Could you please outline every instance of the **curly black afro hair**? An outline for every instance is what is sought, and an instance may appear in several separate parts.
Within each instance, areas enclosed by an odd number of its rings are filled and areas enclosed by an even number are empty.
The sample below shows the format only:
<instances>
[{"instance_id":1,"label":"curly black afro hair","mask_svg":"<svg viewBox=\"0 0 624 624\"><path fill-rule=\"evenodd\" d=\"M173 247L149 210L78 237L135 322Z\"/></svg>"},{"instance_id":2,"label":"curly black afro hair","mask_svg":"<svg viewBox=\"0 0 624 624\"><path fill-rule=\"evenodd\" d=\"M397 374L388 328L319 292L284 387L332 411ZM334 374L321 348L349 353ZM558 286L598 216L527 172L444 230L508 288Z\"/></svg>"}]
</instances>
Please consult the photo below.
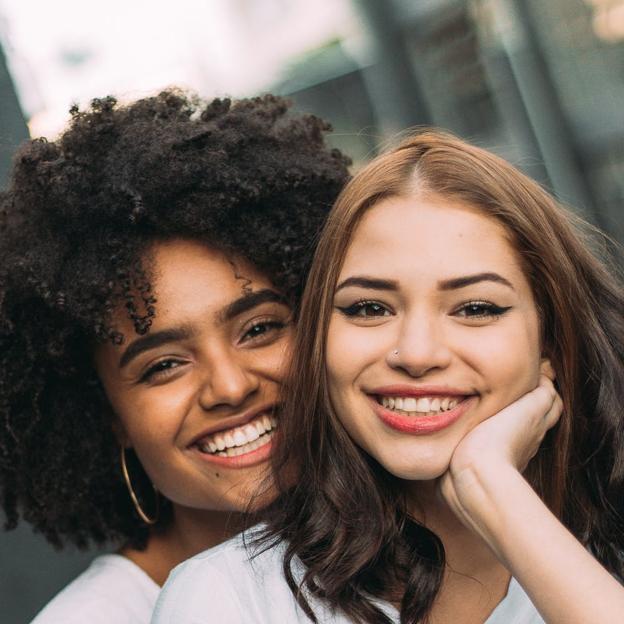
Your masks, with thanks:
<instances>
[{"instance_id":1,"label":"curly black afro hair","mask_svg":"<svg viewBox=\"0 0 624 624\"><path fill-rule=\"evenodd\" d=\"M111 411L91 362L96 341L124 341L110 324L111 311L124 304L138 334L147 332L158 307L142 257L151 242L178 237L195 239L256 265L296 308L318 233L331 206L348 177L348 158L325 145L324 134L330 127L315 116L290 114L286 100L272 96L236 101L217 99L209 103L175 90L169 90L122 107L111 97L94 100L87 112L72 108L70 126L57 141L33 140L24 145L16 155L9 187L2 197L0 291L0 491L8 529L14 528L21 516L59 548L69 541L81 547L110 540L145 545L148 531L136 515L121 476L118 445L111 430Z\"/></svg>"}]
</instances>

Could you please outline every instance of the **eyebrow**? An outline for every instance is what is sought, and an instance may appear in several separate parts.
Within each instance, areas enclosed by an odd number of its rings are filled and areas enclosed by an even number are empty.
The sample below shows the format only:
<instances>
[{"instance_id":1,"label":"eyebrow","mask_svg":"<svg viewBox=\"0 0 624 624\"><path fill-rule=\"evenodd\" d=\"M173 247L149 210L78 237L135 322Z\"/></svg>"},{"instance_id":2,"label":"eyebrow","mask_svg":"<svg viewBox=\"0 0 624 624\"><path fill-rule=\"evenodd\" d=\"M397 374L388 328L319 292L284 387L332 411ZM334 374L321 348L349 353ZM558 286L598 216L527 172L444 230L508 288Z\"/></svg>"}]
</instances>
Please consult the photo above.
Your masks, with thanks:
<instances>
[{"instance_id":1,"label":"eyebrow","mask_svg":"<svg viewBox=\"0 0 624 624\"><path fill-rule=\"evenodd\" d=\"M485 272L477 274L453 278L441 281L437 284L440 290L451 290L460 289L470 285L485 281L490 281L502 284L514 290L513 286L505 277L493 272ZM354 286L376 290L394 291L398 290L398 285L396 281L369 277L365 276L354 276L346 279L337 286L335 292L347 287Z\"/></svg>"},{"instance_id":2,"label":"eyebrow","mask_svg":"<svg viewBox=\"0 0 624 624\"><path fill-rule=\"evenodd\" d=\"M502 284L514 290L515 290L512 284L505 278L497 273L491 272L485 272L466 276L462 276L441 281L437 284L440 290L451 290L460 289L470 285L485 281L489 281Z\"/></svg>"},{"instance_id":3,"label":"eyebrow","mask_svg":"<svg viewBox=\"0 0 624 624\"><path fill-rule=\"evenodd\" d=\"M281 294L271 289L263 289L259 291L248 293L226 306L219 316L222 322L226 322L231 320L237 316L246 312L264 303L279 303L283 305L288 305L287 299Z\"/></svg>"},{"instance_id":4,"label":"eyebrow","mask_svg":"<svg viewBox=\"0 0 624 624\"><path fill-rule=\"evenodd\" d=\"M195 331L191 325L182 325L182 326L154 332L138 338L128 345L120 359L119 368L125 367L140 354L168 343L183 340L187 340L195 335ZM227 305L219 315L219 322L224 323L257 306L267 302L275 302L287 305L285 297L274 290L264 289L259 291L246 294Z\"/></svg>"},{"instance_id":5,"label":"eyebrow","mask_svg":"<svg viewBox=\"0 0 624 624\"><path fill-rule=\"evenodd\" d=\"M397 281L380 279L363 276L353 276L355 277L350 277L341 282L336 288L335 292L347 287L354 286L358 286L364 288L376 290L387 290L394 291L398 289Z\"/></svg>"},{"instance_id":6,"label":"eyebrow","mask_svg":"<svg viewBox=\"0 0 624 624\"><path fill-rule=\"evenodd\" d=\"M128 345L120 359L119 368L123 368L139 355L144 352L158 347L168 343L190 338L194 333L190 326L185 325L178 327L154 332L138 338Z\"/></svg>"}]
</instances>

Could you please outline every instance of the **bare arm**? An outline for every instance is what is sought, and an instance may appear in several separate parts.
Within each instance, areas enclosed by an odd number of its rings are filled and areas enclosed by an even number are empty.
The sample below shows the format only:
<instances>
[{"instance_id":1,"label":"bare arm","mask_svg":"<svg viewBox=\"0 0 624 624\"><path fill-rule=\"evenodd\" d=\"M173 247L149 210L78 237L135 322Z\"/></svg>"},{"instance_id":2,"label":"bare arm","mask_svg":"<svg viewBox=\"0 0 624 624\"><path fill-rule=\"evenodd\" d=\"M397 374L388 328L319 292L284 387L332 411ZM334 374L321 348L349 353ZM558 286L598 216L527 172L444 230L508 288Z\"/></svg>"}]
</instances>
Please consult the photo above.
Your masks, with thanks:
<instances>
[{"instance_id":1,"label":"bare arm","mask_svg":"<svg viewBox=\"0 0 624 624\"><path fill-rule=\"evenodd\" d=\"M442 495L463 523L480 535L523 587L544 619L549 624L601 624L624 621L624 588L587 551L550 511L523 477L521 471L537 448L546 431L557 421L561 410L560 400L545 377L538 388L473 430L458 447L450 468L441 483Z\"/></svg>"}]
</instances>

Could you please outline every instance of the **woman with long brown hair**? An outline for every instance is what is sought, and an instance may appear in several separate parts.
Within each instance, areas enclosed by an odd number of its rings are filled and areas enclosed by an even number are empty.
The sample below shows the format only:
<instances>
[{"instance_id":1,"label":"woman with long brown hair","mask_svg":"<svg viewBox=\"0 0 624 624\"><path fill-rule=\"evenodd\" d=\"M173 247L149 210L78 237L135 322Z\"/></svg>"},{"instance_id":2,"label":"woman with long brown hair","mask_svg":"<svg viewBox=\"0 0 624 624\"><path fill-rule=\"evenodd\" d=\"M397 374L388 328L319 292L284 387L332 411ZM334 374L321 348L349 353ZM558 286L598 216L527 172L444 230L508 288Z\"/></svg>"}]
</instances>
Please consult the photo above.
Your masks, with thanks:
<instances>
[{"instance_id":1,"label":"woman with long brown hair","mask_svg":"<svg viewBox=\"0 0 624 624\"><path fill-rule=\"evenodd\" d=\"M305 292L282 424L274 469L282 494L267 512L260 530L191 559L172 575L155 611L155 623L209 621L300 622L422 622L510 624L587 624L624 621L623 559L624 451L624 298L619 283L590 249L589 229L533 182L497 156L443 133L428 131L413 136L360 171L342 193L323 233Z\"/></svg>"}]
</instances>

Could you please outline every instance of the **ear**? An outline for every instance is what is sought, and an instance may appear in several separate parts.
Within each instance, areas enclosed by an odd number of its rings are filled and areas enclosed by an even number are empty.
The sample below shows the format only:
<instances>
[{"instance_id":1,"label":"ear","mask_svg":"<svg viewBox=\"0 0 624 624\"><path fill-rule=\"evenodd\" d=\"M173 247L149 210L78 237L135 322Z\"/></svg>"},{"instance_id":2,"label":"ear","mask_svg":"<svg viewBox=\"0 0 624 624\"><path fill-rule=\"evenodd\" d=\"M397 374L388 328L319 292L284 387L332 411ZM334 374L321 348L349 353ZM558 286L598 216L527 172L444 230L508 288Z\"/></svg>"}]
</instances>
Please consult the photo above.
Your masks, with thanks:
<instances>
[{"instance_id":1,"label":"ear","mask_svg":"<svg viewBox=\"0 0 624 624\"><path fill-rule=\"evenodd\" d=\"M556 374L549 358L542 358L540 362L540 373L548 377L552 381L554 382L556 378Z\"/></svg>"}]
</instances>

